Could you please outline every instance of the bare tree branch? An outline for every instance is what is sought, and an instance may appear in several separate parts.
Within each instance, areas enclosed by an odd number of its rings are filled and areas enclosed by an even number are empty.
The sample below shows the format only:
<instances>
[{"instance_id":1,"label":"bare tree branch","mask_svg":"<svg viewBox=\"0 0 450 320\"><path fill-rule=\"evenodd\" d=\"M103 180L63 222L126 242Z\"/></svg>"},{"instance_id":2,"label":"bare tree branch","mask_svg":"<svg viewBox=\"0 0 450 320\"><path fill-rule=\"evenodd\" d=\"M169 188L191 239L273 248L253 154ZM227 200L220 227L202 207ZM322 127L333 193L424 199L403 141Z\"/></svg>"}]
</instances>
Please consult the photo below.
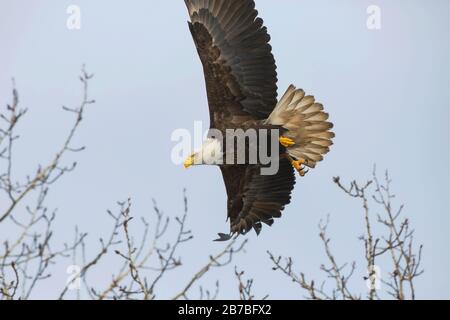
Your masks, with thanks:
<instances>
[{"instance_id":1,"label":"bare tree branch","mask_svg":"<svg viewBox=\"0 0 450 320\"><path fill-rule=\"evenodd\" d=\"M414 282L423 272L420 266L422 257L422 244L417 249L414 245L414 232L410 226L410 219L402 218L403 204L395 210L392 201L395 197L390 190L391 180L387 171L384 178L384 183L380 183L374 167L372 179L363 184L352 181L349 186L343 185L339 177L333 179L334 183L349 197L360 200L362 204L365 229L364 235L359 238L364 244L364 257L368 274L363 280L367 282L368 289L367 298L371 300L380 299L377 283L381 281L388 287L387 293L396 299L416 299ZM272 270L279 270L307 292L307 297L314 300L329 299L345 299L352 300L361 298L361 294L352 292L348 284L352 278L356 269L356 263L339 265L336 261L330 246L330 239L326 236L329 219L325 224L321 223L319 227L320 232L319 236L324 246L325 254L330 266L321 265L321 269L329 278L334 280L335 284L331 292L325 290L325 282L319 287L312 281L306 280L305 274L293 272L293 262L291 257L282 262L282 257L276 257L269 251L269 256L274 266ZM377 261L388 255L391 257L392 269L389 280L381 280L377 270ZM378 236L375 235L370 207L371 201L383 209L383 214L377 214L377 230L385 226L385 232ZM348 269L347 274L343 274L343 269Z\"/></svg>"},{"instance_id":2,"label":"bare tree branch","mask_svg":"<svg viewBox=\"0 0 450 320\"><path fill-rule=\"evenodd\" d=\"M179 293L174 296L173 300L177 300L181 298L187 299L187 293L195 283L199 281L211 268L223 267L231 263L234 255L244 250L247 240L244 240L239 246L235 247L236 241L237 241L235 237L225 248L225 249L218 254L214 256L210 256L209 262L198 271L192 278L188 283ZM221 258L226 257L223 259Z\"/></svg>"},{"instance_id":3,"label":"bare tree branch","mask_svg":"<svg viewBox=\"0 0 450 320\"><path fill-rule=\"evenodd\" d=\"M50 162L46 166L39 165L35 173L27 177L24 181L20 181L15 178L15 165L14 149L20 137L16 132L21 119L26 115L27 109L19 108L19 95L13 81L13 100L0 115L4 126L0 126L0 168L4 168L0 174L0 192L4 193L9 203L3 203L4 207L0 208L0 224L2 228L18 231L13 240L4 240L3 245L3 250L0 250L0 279L6 279L12 268L15 279L13 288L3 282L0 297L14 299L18 293L19 283L21 287L20 299L26 299L30 297L37 283L50 277L49 268L59 258L68 258L73 247L66 244L56 251L52 250L53 227L56 211L49 211L45 204L50 188L55 183L65 174L71 172L77 164L65 165L61 162L65 153L79 151L70 146L80 125L86 106L95 102L88 98L88 83L93 76L87 73L83 67L80 79L82 83L83 97L79 107L70 111L76 114L74 123L68 133L61 147ZM80 242L73 245L79 246L85 235L80 235Z\"/></svg>"}]
</instances>

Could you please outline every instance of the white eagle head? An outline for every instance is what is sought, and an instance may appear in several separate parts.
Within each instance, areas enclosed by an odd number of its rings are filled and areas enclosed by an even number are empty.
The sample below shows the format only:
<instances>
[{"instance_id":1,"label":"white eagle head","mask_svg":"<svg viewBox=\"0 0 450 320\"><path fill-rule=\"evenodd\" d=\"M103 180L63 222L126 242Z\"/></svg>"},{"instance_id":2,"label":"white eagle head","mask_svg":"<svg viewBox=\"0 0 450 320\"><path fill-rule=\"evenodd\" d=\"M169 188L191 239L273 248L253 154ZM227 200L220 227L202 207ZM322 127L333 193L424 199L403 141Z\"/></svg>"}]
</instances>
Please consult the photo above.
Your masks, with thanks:
<instances>
[{"instance_id":1,"label":"white eagle head","mask_svg":"<svg viewBox=\"0 0 450 320\"><path fill-rule=\"evenodd\" d=\"M194 165L218 165L223 164L223 155L222 146L219 140L210 138L205 141L200 149L193 154L185 160L184 165L185 168L188 168Z\"/></svg>"}]
</instances>

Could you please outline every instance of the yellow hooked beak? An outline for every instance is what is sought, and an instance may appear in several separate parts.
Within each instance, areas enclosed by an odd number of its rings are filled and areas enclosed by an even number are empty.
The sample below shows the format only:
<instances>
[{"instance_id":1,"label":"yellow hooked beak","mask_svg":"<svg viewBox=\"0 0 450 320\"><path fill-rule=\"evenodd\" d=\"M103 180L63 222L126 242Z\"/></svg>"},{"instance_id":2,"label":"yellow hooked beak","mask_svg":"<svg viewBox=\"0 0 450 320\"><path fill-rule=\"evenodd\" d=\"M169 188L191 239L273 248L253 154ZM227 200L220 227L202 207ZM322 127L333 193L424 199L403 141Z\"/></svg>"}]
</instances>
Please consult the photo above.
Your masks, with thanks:
<instances>
[{"instance_id":1,"label":"yellow hooked beak","mask_svg":"<svg viewBox=\"0 0 450 320\"><path fill-rule=\"evenodd\" d=\"M186 159L184 163L185 170L186 169L187 169L193 165L194 163L194 156L192 155Z\"/></svg>"}]
</instances>

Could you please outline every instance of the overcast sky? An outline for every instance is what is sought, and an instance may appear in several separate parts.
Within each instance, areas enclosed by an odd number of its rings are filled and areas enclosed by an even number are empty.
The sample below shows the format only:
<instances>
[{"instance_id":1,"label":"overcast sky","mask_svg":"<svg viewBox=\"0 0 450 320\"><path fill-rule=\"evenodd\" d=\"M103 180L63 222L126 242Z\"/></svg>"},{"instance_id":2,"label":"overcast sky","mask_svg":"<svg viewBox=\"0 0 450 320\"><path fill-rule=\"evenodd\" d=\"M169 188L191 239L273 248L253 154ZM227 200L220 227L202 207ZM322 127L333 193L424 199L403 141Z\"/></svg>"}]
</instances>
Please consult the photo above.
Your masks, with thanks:
<instances>
[{"instance_id":1,"label":"overcast sky","mask_svg":"<svg viewBox=\"0 0 450 320\"><path fill-rule=\"evenodd\" d=\"M245 254L239 255L229 268L213 271L201 284L212 288L216 279L221 280L221 298L238 298L236 284L232 279L234 264L246 271L246 276L254 277L256 294L261 297L269 292L271 298L302 298L302 292L287 279L271 270L266 251L293 257L299 270L314 278L323 279L318 268L325 260L317 229L318 222L330 214L330 234L336 257L342 262L355 260L359 265L352 288L361 292L365 290L362 243L357 240L363 231L363 218L359 203L345 196L332 184L332 177L339 175L344 179L368 180L375 162L381 174L385 168L391 172L397 204L406 203L405 211L416 231L416 240L424 245L424 274L417 283L418 298L450 298L449 212L448 207L450 164L450 43L448 38L450 2L445 0L426 1L298 0L256 0L257 6L270 32L279 73L279 96L292 82L324 104L335 125L335 145L323 161L304 178L298 179L292 202L272 228L264 228L259 238L252 234ZM224 244L212 242L218 232L227 231L225 190L219 169L212 167L199 167L187 171L171 162L172 132L178 128L194 129L194 121L203 121L208 127L208 111L202 69L187 26L187 12L183 0L159 1L1 0L0 7L0 103L3 107L11 98L11 77L15 78L23 106L30 109L22 124L22 141L17 150L18 175L33 171L39 162L47 161L56 150L70 124L68 116L60 110L62 105L76 105L82 96L77 76L83 62L94 75L90 95L98 101L88 110L75 142L87 146L87 151L76 155L79 165L76 172L64 178L51 194L48 205L59 210L55 237L62 242L70 240L74 225L88 232L93 243L110 230L110 222L104 212L115 207L116 201L132 197L134 215L144 215L151 211L151 199L155 198L166 213L173 216L182 212L182 189L187 187L190 204L189 226L196 238L182 250L185 266L165 279L159 289L161 299L171 297L208 258L209 254L220 251ZM51 297L66 283L65 263L54 269L55 277L36 294L39 299ZM111 263L102 263L90 277L92 282L104 285L117 267ZM81 7L81 30L67 30L67 7L72 3ZM381 30L368 30L366 7L374 4L381 8ZM390 272L381 266L384 278Z\"/></svg>"}]
</instances>

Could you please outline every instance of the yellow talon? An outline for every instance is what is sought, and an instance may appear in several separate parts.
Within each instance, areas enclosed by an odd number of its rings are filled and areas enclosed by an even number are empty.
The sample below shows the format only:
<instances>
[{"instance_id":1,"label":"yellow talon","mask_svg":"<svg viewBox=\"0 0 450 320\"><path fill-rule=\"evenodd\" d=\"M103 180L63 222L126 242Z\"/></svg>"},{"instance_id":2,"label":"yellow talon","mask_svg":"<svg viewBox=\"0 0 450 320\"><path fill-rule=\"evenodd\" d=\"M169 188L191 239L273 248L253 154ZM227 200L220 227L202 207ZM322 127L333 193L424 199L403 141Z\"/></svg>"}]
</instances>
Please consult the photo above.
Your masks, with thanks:
<instances>
[{"instance_id":1,"label":"yellow talon","mask_svg":"<svg viewBox=\"0 0 450 320\"><path fill-rule=\"evenodd\" d=\"M289 146L295 145L295 143L292 139L285 137L280 137L279 140L280 144L286 148L291 147Z\"/></svg>"},{"instance_id":2,"label":"yellow talon","mask_svg":"<svg viewBox=\"0 0 450 320\"><path fill-rule=\"evenodd\" d=\"M303 164L299 161L297 160L293 160L295 161L292 161L292 164L295 169L299 171L302 169L301 165Z\"/></svg>"},{"instance_id":3,"label":"yellow talon","mask_svg":"<svg viewBox=\"0 0 450 320\"><path fill-rule=\"evenodd\" d=\"M296 160L291 160L291 163L292 165L297 171L300 175L302 177L304 177L308 171L309 170L304 170L305 168L306 167L302 166L308 162L304 159L300 159Z\"/></svg>"}]
</instances>

